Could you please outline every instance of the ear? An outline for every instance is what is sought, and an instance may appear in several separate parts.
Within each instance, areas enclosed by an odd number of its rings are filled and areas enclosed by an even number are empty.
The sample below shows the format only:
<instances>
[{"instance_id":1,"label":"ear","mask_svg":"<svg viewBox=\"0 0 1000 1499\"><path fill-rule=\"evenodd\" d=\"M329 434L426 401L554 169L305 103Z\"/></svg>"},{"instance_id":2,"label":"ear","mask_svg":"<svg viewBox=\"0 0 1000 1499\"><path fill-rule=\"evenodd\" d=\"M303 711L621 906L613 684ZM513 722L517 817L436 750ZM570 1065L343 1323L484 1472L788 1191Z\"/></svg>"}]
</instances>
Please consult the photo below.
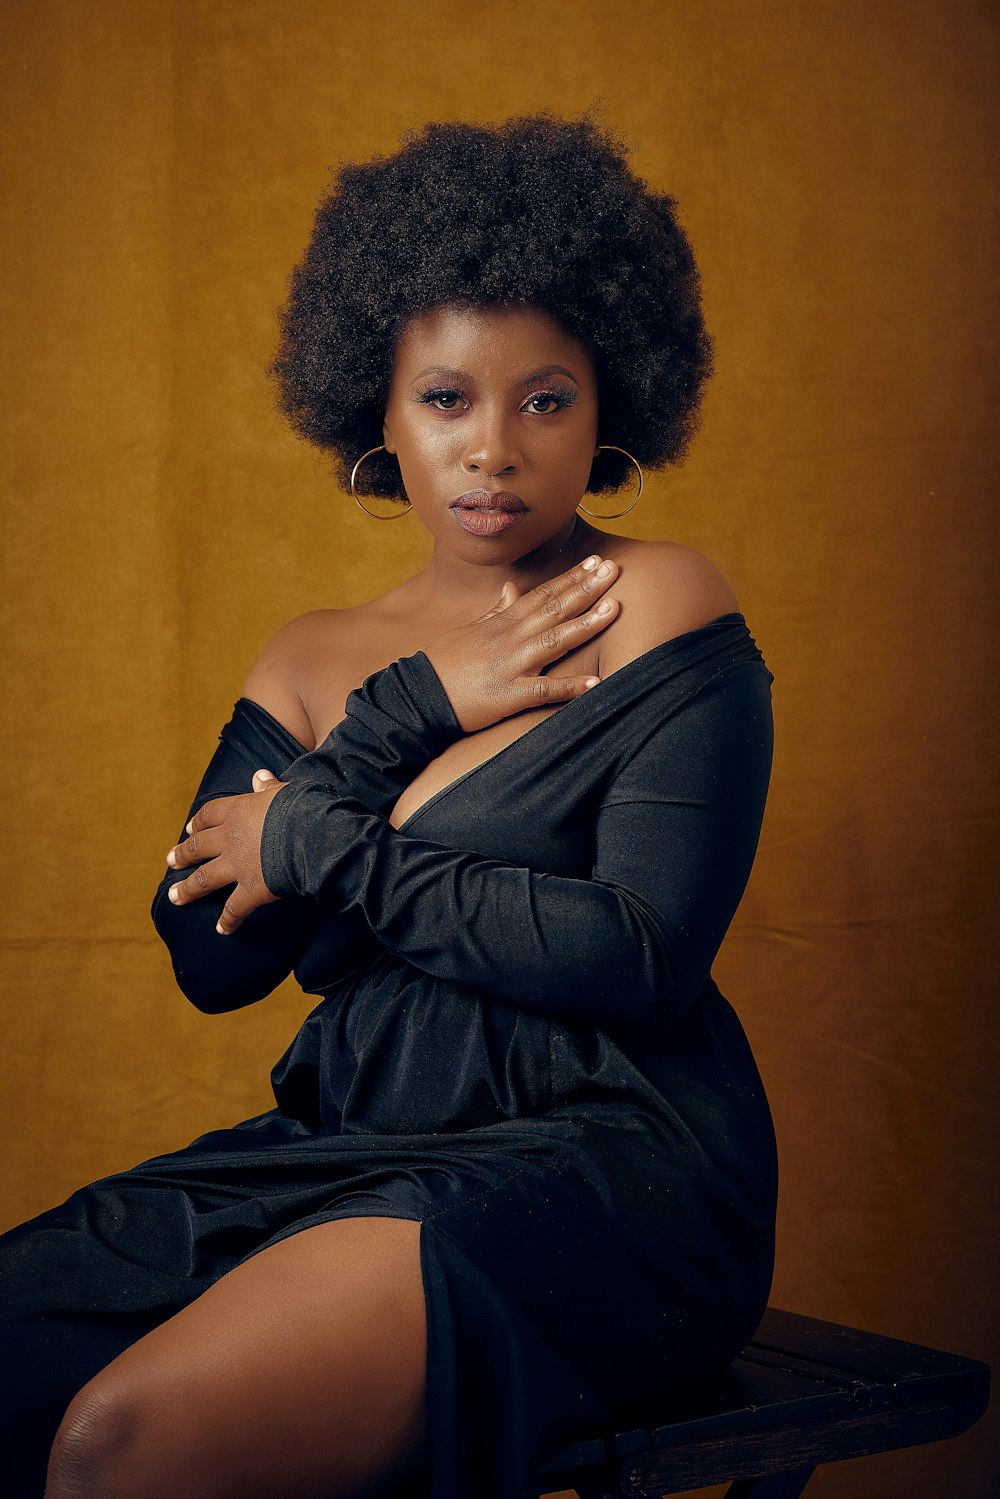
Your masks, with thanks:
<instances>
[{"instance_id":1,"label":"ear","mask_svg":"<svg viewBox=\"0 0 1000 1499\"><path fill-rule=\"evenodd\" d=\"M392 454L396 454L396 446L391 427L387 415L383 421L383 442L387 452Z\"/></svg>"}]
</instances>

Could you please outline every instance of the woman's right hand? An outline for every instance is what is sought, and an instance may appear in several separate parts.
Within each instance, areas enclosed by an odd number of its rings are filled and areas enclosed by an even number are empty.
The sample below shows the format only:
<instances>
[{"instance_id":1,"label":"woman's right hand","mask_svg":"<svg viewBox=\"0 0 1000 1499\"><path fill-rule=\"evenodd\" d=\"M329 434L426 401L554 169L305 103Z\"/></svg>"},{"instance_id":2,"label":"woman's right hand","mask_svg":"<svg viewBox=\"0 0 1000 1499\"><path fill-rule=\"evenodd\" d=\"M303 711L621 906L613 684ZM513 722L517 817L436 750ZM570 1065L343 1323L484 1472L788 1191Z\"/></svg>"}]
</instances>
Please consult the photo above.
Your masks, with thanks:
<instances>
[{"instance_id":1,"label":"woman's right hand","mask_svg":"<svg viewBox=\"0 0 1000 1499\"><path fill-rule=\"evenodd\" d=\"M590 558L522 595L514 582L507 581L497 604L477 621L447 630L424 649L466 734L474 732L520 711L578 697L601 679L593 676L539 676L538 670L599 633L618 616L618 600L601 598L619 575L614 561Z\"/></svg>"}]
</instances>

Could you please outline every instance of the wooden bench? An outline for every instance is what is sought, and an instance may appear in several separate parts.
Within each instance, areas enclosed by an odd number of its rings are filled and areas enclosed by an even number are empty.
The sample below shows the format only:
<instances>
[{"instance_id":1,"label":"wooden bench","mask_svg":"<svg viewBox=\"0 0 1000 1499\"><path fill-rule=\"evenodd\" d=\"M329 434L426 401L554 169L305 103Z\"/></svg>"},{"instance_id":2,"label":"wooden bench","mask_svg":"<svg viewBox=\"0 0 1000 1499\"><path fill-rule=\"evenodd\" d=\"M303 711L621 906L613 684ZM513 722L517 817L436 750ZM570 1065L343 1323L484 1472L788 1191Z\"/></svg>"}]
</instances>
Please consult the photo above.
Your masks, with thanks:
<instances>
[{"instance_id":1,"label":"wooden bench","mask_svg":"<svg viewBox=\"0 0 1000 1499\"><path fill-rule=\"evenodd\" d=\"M753 1339L716 1382L674 1403L647 1427L587 1435L562 1447L536 1472L537 1496L561 1489L574 1489L581 1499L648 1499L724 1482L730 1483L726 1499L798 1499L818 1465L949 1438L966 1431L988 1406L990 1367L983 1362L769 1307Z\"/></svg>"}]
</instances>

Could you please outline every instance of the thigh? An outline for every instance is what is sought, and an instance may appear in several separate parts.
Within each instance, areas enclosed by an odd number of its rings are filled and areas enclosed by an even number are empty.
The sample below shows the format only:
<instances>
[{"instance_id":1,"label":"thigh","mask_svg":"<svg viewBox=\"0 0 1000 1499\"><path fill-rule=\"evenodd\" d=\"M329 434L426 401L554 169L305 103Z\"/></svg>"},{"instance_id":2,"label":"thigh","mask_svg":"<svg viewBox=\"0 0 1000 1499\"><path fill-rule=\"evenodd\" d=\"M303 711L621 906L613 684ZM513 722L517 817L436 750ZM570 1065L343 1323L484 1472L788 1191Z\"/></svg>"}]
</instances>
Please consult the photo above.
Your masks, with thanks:
<instances>
[{"instance_id":1,"label":"thigh","mask_svg":"<svg viewBox=\"0 0 1000 1499\"><path fill-rule=\"evenodd\" d=\"M420 1259L420 1223L415 1220L365 1217L332 1221L295 1233L242 1262L182 1310L128 1348L86 1385L71 1404L53 1446L47 1494L120 1496L124 1499L222 1499L319 1499L374 1494L417 1473L425 1462L426 1317Z\"/></svg>"}]
</instances>

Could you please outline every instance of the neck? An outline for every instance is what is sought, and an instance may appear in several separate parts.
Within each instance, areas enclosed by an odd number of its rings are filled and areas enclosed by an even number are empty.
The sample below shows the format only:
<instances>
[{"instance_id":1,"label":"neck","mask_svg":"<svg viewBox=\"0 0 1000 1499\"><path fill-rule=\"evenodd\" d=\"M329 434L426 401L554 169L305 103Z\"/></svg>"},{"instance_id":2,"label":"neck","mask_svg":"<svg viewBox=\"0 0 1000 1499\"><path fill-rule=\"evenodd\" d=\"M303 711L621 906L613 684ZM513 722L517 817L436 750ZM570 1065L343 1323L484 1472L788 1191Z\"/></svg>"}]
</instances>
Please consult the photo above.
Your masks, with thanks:
<instances>
[{"instance_id":1,"label":"neck","mask_svg":"<svg viewBox=\"0 0 1000 1499\"><path fill-rule=\"evenodd\" d=\"M520 558L491 565L475 565L462 560L436 542L431 559L424 571L414 577L417 607L448 618L453 623L469 622L496 605L505 582L514 581L522 595L538 585L568 570L592 552L599 551L605 536L575 515L556 536Z\"/></svg>"}]
</instances>

